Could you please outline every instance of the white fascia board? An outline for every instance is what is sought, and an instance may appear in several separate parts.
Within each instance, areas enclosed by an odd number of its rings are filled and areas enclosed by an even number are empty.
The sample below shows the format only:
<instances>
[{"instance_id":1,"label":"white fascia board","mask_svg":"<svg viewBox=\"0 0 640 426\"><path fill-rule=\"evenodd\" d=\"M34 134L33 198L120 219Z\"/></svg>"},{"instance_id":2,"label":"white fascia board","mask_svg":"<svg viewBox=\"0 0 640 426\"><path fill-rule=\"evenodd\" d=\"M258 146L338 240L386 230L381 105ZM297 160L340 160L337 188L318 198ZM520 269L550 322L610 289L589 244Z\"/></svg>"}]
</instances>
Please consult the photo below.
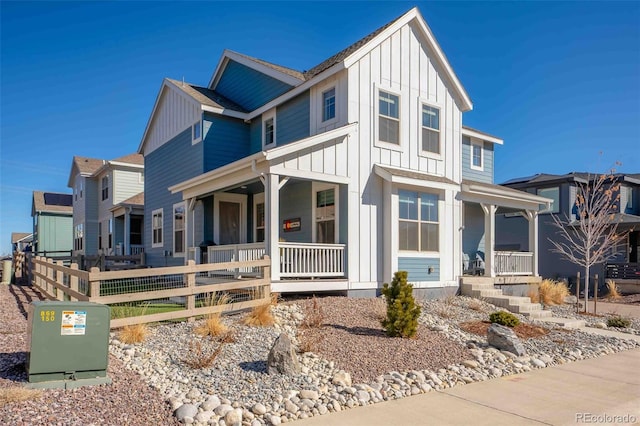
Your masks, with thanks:
<instances>
[{"instance_id":1,"label":"white fascia board","mask_svg":"<svg viewBox=\"0 0 640 426\"><path fill-rule=\"evenodd\" d=\"M252 162L253 160L260 161L265 159L265 153L262 151L254 154L205 173L171 186L167 188L171 193L175 193L184 191L189 188L204 183L208 181L217 179L221 177L239 170L247 166L251 167Z\"/></svg>"},{"instance_id":2,"label":"white fascia board","mask_svg":"<svg viewBox=\"0 0 640 426\"><path fill-rule=\"evenodd\" d=\"M236 52L226 49L225 48L221 59L219 62L209 83L209 88L214 91L226 67L228 60L232 60L278 80L295 87L302 83L303 81L292 76L252 60Z\"/></svg>"},{"instance_id":3,"label":"white fascia board","mask_svg":"<svg viewBox=\"0 0 640 426\"><path fill-rule=\"evenodd\" d=\"M345 69L344 62L339 62L339 63L331 67L309 80L283 94L259 108L247 114L248 115L247 119L252 119L273 108L296 96L309 89L323 80Z\"/></svg>"},{"instance_id":4,"label":"white fascia board","mask_svg":"<svg viewBox=\"0 0 640 426\"><path fill-rule=\"evenodd\" d=\"M504 140L499 138L487 135L473 130L462 127L462 135L467 136L485 141L496 144L504 145Z\"/></svg>"},{"instance_id":5,"label":"white fascia board","mask_svg":"<svg viewBox=\"0 0 640 426\"><path fill-rule=\"evenodd\" d=\"M120 162L114 161L109 161L108 163L113 166L117 167L121 167L139 169L144 169L144 165L140 165L131 163Z\"/></svg>"},{"instance_id":6,"label":"white fascia board","mask_svg":"<svg viewBox=\"0 0 640 426\"><path fill-rule=\"evenodd\" d=\"M281 165L276 165L268 167L268 172L284 176L307 180L319 181L340 184L348 184L351 180L349 177L336 175L331 175L323 173L306 171L302 170L285 168Z\"/></svg>"},{"instance_id":7,"label":"white fascia board","mask_svg":"<svg viewBox=\"0 0 640 426\"><path fill-rule=\"evenodd\" d=\"M521 194L514 194L510 191L502 191L497 188L478 187L471 184L463 183L461 197L463 201L481 202L494 204L499 206L539 211L539 206L543 205L548 209L553 200L524 192Z\"/></svg>"},{"instance_id":8,"label":"white fascia board","mask_svg":"<svg viewBox=\"0 0 640 426\"><path fill-rule=\"evenodd\" d=\"M348 68L367 54L372 49L401 28L403 26L414 20L418 23L418 25L427 41L435 53L436 59L443 68L447 76L451 81L455 90L460 98L462 104L460 108L462 112L473 110L473 105L466 91L457 77L445 55L436 40L426 22L416 7L414 7L392 25L387 28L349 56L343 61L346 68Z\"/></svg>"},{"instance_id":9,"label":"white fascia board","mask_svg":"<svg viewBox=\"0 0 640 426\"><path fill-rule=\"evenodd\" d=\"M248 119L248 114L233 110L221 108L212 107L207 105L202 104L201 107L202 111L231 117L246 120Z\"/></svg>"},{"instance_id":10,"label":"white fascia board","mask_svg":"<svg viewBox=\"0 0 640 426\"><path fill-rule=\"evenodd\" d=\"M416 186L414 187L430 188L442 190L446 190L459 191L460 189L459 185L443 182L439 182L425 179L421 179L395 175L375 164L374 167L374 172L382 178L394 184Z\"/></svg>"},{"instance_id":11,"label":"white fascia board","mask_svg":"<svg viewBox=\"0 0 640 426\"><path fill-rule=\"evenodd\" d=\"M269 161L276 159L289 154L315 146L315 145L330 141L348 135L357 128L358 123L352 123L332 130L315 135L314 135L289 144L271 149L265 152L266 158ZM343 141L336 141L339 143Z\"/></svg>"}]
</instances>

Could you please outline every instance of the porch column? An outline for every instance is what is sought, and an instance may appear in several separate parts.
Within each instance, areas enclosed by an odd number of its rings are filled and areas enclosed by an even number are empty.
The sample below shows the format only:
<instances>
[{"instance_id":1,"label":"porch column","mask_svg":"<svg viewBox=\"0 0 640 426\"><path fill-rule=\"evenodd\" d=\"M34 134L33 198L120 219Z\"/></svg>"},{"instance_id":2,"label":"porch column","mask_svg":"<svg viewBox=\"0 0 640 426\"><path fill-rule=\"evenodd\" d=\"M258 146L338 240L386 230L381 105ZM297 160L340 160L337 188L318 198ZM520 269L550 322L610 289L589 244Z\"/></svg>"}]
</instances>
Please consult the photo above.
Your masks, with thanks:
<instances>
[{"instance_id":1,"label":"porch column","mask_svg":"<svg viewBox=\"0 0 640 426\"><path fill-rule=\"evenodd\" d=\"M485 276L492 277L496 277L496 272L494 266L494 258L495 254L494 250L495 244L495 218L496 206L489 204L480 204L484 214L484 228L485 250Z\"/></svg>"},{"instance_id":2,"label":"porch column","mask_svg":"<svg viewBox=\"0 0 640 426\"><path fill-rule=\"evenodd\" d=\"M124 225L124 244L122 255L131 255L130 246L130 212L128 208L125 208ZM112 237L115 239L115 231ZM114 229L115 227L115 218L114 220ZM115 246L115 240L114 244Z\"/></svg>"},{"instance_id":3,"label":"porch column","mask_svg":"<svg viewBox=\"0 0 640 426\"><path fill-rule=\"evenodd\" d=\"M265 223L266 225L265 242L266 253L271 257L271 281L278 281L280 278L280 265L279 242L279 174L269 174L265 176Z\"/></svg>"},{"instance_id":4,"label":"porch column","mask_svg":"<svg viewBox=\"0 0 640 426\"><path fill-rule=\"evenodd\" d=\"M528 228L529 234L528 241L528 249L532 254L532 270L533 276L538 276L538 245L538 211L526 210L526 217L528 221Z\"/></svg>"}]
</instances>

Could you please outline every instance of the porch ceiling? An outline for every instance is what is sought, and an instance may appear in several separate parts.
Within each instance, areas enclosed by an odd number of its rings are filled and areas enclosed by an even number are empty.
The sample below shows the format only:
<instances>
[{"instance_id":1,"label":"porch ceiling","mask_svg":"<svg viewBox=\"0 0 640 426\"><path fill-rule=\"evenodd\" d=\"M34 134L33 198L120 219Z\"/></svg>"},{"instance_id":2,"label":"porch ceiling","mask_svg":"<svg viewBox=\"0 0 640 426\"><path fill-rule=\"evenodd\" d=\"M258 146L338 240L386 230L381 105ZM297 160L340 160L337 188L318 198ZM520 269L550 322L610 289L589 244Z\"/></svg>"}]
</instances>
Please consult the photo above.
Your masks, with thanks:
<instances>
[{"instance_id":1,"label":"porch ceiling","mask_svg":"<svg viewBox=\"0 0 640 426\"><path fill-rule=\"evenodd\" d=\"M548 209L552 200L522 191L516 190L498 185L477 182L469 180L463 180L461 185L462 189L460 196L462 201L489 204L508 209L540 211L542 207Z\"/></svg>"}]
</instances>

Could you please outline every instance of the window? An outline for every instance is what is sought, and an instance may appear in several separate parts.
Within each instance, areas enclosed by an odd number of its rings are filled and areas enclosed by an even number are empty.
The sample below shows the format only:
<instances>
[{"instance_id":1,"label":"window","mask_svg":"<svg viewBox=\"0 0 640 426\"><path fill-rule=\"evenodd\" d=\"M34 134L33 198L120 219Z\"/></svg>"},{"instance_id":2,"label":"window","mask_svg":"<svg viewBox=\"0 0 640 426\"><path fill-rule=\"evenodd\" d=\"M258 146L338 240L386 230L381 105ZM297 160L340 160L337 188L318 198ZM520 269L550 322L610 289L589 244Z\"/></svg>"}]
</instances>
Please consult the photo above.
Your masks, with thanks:
<instances>
[{"instance_id":1,"label":"window","mask_svg":"<svg viewBox=\"0 0 640 426\"><path fill-rule=\"evenodd\" d=\"M83 224L77 224L74 229L74 250L83 250Z\"/></svg>"},{"instance_id":2,"label":"window","mask_svg":"<svg viewBox=\"0 0 640 426\"><path fill-rule=\"evenodd\" d=\"M332 244L336 242L335 234L336 232L336 205L335 188L323 190L316 191L315 218L315 243L323 243Z\"/></svg>"},{"instance_id":3,"label":"window","mask_svg":"<svg viewBox=\"0 0 640 426\"><path fill-rule=\"evenodd\" d=\"M254 198L255 208L255 227L254 242L265 242L265 210L264 193L260 194L256 194Z\"/></svg>"},{"instance_id":4,"label":"window","mask_svg":"<svg viewBox=\"0 0 640 426\"><path fill-rule=\"evenodd\" d=\"M270 145L274 143L274 118L270 118L264 121L264 144L265 146Z\"/></svg>"},{"instance_id":5,"label":"window","mask_svg":"<svg viewBox=\"0 0 640 426\"><path fill-rule=\"evenodd\" d=\"M199 143L202 139L202 120L198 120L197 122L192 125L192 144Z\"/></svg>"},{"instance_id":6,"label":"window","mask_svg":"<svg viewBox=\"0 0 640 426\"><path fill-rule=\"evenodd\" d=\"M83 196L83 181L81 178L79 186L79 197L82 198Z\"/></svg>"},{"instance_id":7,"label":"window","mask_svg":"<svg viewBox=\"0 0 640 426\"><path fill-rule=\"evenodd\" d=\"M140 217L130 217L130 244L135 245L139 245L143 244L142 237L142 232L143 226L142 221Z\"/></svg>"},{"instance_id":8,"label":"window","mask_svg":"<svg viewBox=\"0 0 640 426\"><path fill-rule=\"evenodd\" d=\"M421 193L403 190L399 190L399 249L410 251L426 251L435 252L439 251L438 195L433 194Z\"/></svg>"},{"instance_id":9,"label":"window","mask_svg":"<svg viewBox=\"0 0 640 426\"><path fill-rule=\"evenodd\" d=\"M470 168L476 170L483 170L483 141L473 141L471 144L471 161Z\"/></svg>"},{"instance_id":10,"label":"window","mask_svg":"<svg viewBox=\"0 0 640 426\"><path fill-rule=\"evenodd\" d=\"M144 184L144 171L143 171L139 173L138 179L139 183Z\"/></svg>"},{"instance_id":11,"label":"window","mask_svg":"<svg viewBox=\"0 0 640 426\"><path fill-rule=\"evenodd\" d=\"M98 224L98 250L102 249L102 224L100 221Z\"/></svg>"},{"instance_id":12,"label":"window","mask_svg":"<svg viewBox=\"0 0 640 426\"><path fill-rule=\"evenodd\" d=\"M559 213L559 187L552 187L550 188L542 188L537 190L537 195L542 197L549 198L553 200L551 204L550 209L541 211L540 213Z\"/></svg>"},{"instance_id":13,"label":"window","mask_svg":"<svg viewBox=\"0 0 640 426\"><path fill-rule=\"evenodd\" d=\"M634 209L633 188L631 187L622 187L622 189L626 191L626 206L623 206L621 213L632 213Z\"/></svg>"},{"instance_id":14,"label":"window","mask_svg":"<svg viewBox=\"0 0 640 426\"><path fill-rule=\"evenodd\" d=\"M163 209L157 209L152 212L152 247L163 247Z\"/></svg>"},{"instance_id":15,"label":"window","mask_svg":"<svg viewBox=\"0 0 640 426\"><path fill-rule=\"evenodd\" d=\"M322 93L322 106L323 110L322 115L322 122L327 121L335 118L336 113L335 96L335 87Z\"/></svg>"},{"instance_id":16,"label":"window","mask_svg":"<svg viewBox=\"0 0 640 426\"><path fill-rule=\"evenodd\" d=\"M173 205L173 229L174 237L173 246L174 256L184 255L185 251L185 238L186 234L185 229L185 202Z\"/></svg>"},{"instance_id":17,"label":"window","mask_svg":"<svg viewBox=\"0 0 640 426\"><path fill-rule=\"evenodd\" d=\"M395 144L399 144L399 96L382 91L379 91L379 132L378 137L379 141Z\"/></svg>"},{"instance_id":18,"label":"window","mask_svg":"<svg viewBox=\"0 0 640 426\"><path fill-rule=\"evenodd\" d=\"M430 153L441 154L440 141L439 110L440 109L422 104L422 150Z\"/></svg>"},{"instance_id":19,"label":"window","mask_svg":"<svg viewBox=\"0 0 640 426\"><path fill-rule=\"evenodd\" d=\"M109 198L109 180L108 176L104 176L102 179L102 198L101 198L103 201Z\"/></svg>"},{"instance_id":20,"label":"window","mask_svg":"<svg viewBox=\"0 0 640 426\"><path fill-rule=\"evenodd\" d=\"M109 219L108 222L108 248L111 249L112 247L112 219Z\"/></svg>"}]
</instances>

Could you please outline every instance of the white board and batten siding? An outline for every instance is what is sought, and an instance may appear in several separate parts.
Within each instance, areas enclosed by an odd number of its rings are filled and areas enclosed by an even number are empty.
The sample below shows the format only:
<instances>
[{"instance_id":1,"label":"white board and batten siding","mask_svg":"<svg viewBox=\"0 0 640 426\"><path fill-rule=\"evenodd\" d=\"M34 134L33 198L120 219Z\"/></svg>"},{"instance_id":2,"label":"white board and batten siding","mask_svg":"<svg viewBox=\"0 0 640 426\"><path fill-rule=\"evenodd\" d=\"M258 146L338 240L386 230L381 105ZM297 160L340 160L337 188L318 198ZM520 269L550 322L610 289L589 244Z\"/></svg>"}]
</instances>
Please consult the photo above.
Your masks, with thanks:
<instances>
[{"instance_id":1,"label":"white board and batten siding","mask_svg":"<svg viewBox=\"0 0 640 426\"><path fill-rule=\"evenodd\" d=\"M353 288L371 288L372 284L391 279L383 275L384 244L391 244L383 240L383 180L372 173L374 164L421 172L444 177L459 183L461 177L460 150L462 115L459 107L449 89L450 85L439 65L430 58L436 58L418 29L407 23L348 68L348 122L359 122L358 136L348 143L348 159L359 159L348 165L351 178L349 200L349 277ZM461 220L459 213L460 207L453 190L441 192L440 215L441 246L440 284L453 282L457 274L455 265L458 261L461 241L458 230ZM400 146L377 141L378 90L384 90L400 97ZM440 109L440 126L441 156L430 156L421 151L422 102ZM397 216L391 226L397 228ZM356 206L359 214L352 214ZM397 194L391 199L397 203Z\"/></svg>"},{"instance_id":2,"label":"white board and batten siding","mask_svg":"<svg viewBox=\"0 0 640 426\"><path fill-rule=\"evenodd\" d=\"M147 133L143 155L146 156L179 134L198 120L202 118L202 113L201 106L194 100L176 89L172 89L167 85L164 86L151 123Z\"/></svg>"}]
</instances>

